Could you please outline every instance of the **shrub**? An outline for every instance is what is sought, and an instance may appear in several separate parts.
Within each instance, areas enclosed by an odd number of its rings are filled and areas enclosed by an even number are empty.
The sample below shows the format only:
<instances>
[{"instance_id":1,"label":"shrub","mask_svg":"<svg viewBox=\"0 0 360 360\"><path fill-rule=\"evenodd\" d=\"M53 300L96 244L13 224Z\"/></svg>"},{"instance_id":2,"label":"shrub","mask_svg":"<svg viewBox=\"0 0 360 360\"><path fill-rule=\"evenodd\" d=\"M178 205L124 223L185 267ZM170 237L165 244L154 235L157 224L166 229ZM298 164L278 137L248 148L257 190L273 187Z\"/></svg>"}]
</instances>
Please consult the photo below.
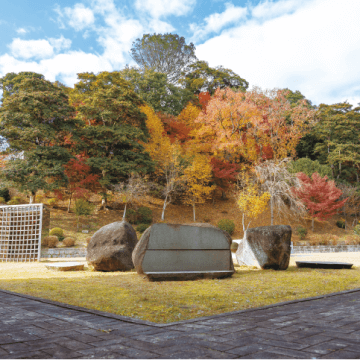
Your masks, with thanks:
<instances>
[{"instance_id":1,"label":"shrub","mask_svg":"<svg viewBox=\"0 0 360 360\"><path fill-rule=\"evenodd\" d=\"M18 196L16 196L14 197L6 203L9 205L17 205L21 203L22 201L22 199Z\"/></svg>"},{"instance_id":2,"label":"shrub","mask_svg":"<svg viewBox=\"0 0 360 360\"><path fill-rule=\"evenodd\" d=\"M216 226L222 230L226 231L231 235L232 235L235 229L235 225L233 221L229 219L221 219Z\"/></svg>"},{"instance_id":3,"label":"shrub","mask_svg":"<svg viewBox=\"0 0 360 360\"><path fill-rule=\"evenodd\" d=\"M75 239L70 237L66 237L63 241L63 244L67 247L71 247L75 245Z\"/></svg>"},{"instance_id":4,"label":"shrub","mask_svg":"<svg viewBox=\"0 0 360 360\"><path fill-rule=\"evenodd\" d=\"M236 253L237 250L239 245L237 242L232 242L231 245L230 250L231 248L231 252Z\"/></svg>"},{"instance_id":5,"label":"shrub","mask_svg":"<svg viewBox=\"0 0 360 360\"><path fill-rule=\"evenodd\" d=\"M345 229L345 222L342 220L338 220L336 223L337 227L344 229Z\"/></svg>"},{"instance_id":6,"label":"shrub","mask_svg":"<svg viewBox=\"0 0 360 360\"><path fill-rule=\"evenodd\" d=\"M58 244L59 241L57 236L53 235L55 236L48 236L44 238L43 237L42 244L43 245L50 248L55 248Z\"/></svg>"},{"instance_id":7,"label":"shrub","mask_svg":"<svg viewBox=\"0 0 360 360\"><path fill-rule=\"evenodd\" d=\"M133 224L137 224L138 223L137 219L137 215L136 211L132 209L128 209L126 212L126 219L129 223Z\"/></svg>"},{"instance_id":8,"label":"shrub","mask_svg":"<svg viewBox=\"0 0 360 360\"><path fill-rule=\"evenodd\" d=\"M359 224L355 226L353 230L355 235L356 235L360 236L360 224Z\"/></svg>"},{"instance_id":9,"label":"shrub","mask_svg":"<svg viewBox=\"0 0 360 360\"><path fill-rule=\"evenodd\" d=\"M307 234L307 229L302 226L298 226L296 229L296 233L297 233L301 240L305 239L305 238Z\"/></svg>"},{"instance_id":10,"label":"shrub","mask_svg":"<svg viewBox=\"0 0 360 360\"><path fill-rule=\"evenodd\" d=\"M75 206L74 210L76 215L78 216L85 215L91 215L94 210L94 205L83 199L77 199L75 202Z\"/></svg>"},{"instance_id":11,"label":"shrub","mask_svg":"<svg viewBox=\"0 0 360 360\"><path fill-rule=\"evenodd\" d=\"M49 235L52 236L57 236L57 237L59 241L64 241L62 240L66 237L64 237L64 231L60 228L56 227L58 228L54 228L50 230Z\"/></svg>"},{"instance_id":12,"label":"shrub","mask_svg":"<svg viewBox=\"0 0 360 360\"><path fill-rule=\"evenodd\" d=\"M143 207L139 207L139 208L137 211L137 220L142 224L151 224L153 219L152 212L153 211L149 208L144 206Z\"/></svg>"},{"instance_id":13,"label":"shrub","mask_svg":"<svg viewBox=\"0 0 360 360\"><path fill-rule=\"evenodd\" d=\"M149 226L148 224L140 224L136 227L136 231L141 232L139 233L143 233Z\"/></svg>"},{"instance_id":14,"label":"shrub","mask_svg":"<svg viewBox=\"0 0 360 360\"><path fill-rule=\"evenodd\" d=\"M8 202L10 199L10 194L9 189L5 188L1 188L3 189L0 189L0 197L1 197L6 201L4 202Z\"/></svg>"},{"instance_id":15,"label":"shrub","mask_svg":"<svg viewBox=\"0 0 360 360\"><path fill-rule=\"evenodd\" d=\"M0 204L5 204L6 202L4 198L2 197L0 197Z\"/></svg>"},{"instance_id":16,"label":"shrub","mask_svg":"<svg viewBox=\"0 0 360 360\"><path fill-rule=\"evenodd\" d=\"M49 206L55 206L57 204L58 200L57 198L52 198L47 201L47 202Z\"/></svg>"}]
</instances>

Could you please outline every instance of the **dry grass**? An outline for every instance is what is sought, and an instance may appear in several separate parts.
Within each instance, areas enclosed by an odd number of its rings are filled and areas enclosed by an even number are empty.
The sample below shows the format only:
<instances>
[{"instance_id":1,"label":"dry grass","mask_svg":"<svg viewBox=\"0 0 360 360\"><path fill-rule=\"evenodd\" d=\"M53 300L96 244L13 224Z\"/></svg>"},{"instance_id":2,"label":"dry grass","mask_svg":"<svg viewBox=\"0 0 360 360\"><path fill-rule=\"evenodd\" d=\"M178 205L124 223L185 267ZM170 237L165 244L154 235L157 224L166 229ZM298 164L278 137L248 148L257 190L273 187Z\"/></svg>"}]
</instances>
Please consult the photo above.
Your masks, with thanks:
<instances>
[{"instance_id":1,"label":"dry grass","mask_svg":"<svg viewBox=\"0 0 360 360\"><path fill-rule=\"evenodd\" d=\"M0 288L16 292L53 300L69 304L147 320L159 323L171 322L267 305L289 300L300 299L350 289L358 288L360 283L360 272L359 268L348 270L333 270L299 269L294 266L290 266L287 271L257 270L245 267L236 267L236 273L228 279L185 281L152 282L132 271L106 273L90 271L86 266L84 271L72 272L57 272L45 269L44 262L38 263L0 263Z\"/></svg>"}]
</instances>

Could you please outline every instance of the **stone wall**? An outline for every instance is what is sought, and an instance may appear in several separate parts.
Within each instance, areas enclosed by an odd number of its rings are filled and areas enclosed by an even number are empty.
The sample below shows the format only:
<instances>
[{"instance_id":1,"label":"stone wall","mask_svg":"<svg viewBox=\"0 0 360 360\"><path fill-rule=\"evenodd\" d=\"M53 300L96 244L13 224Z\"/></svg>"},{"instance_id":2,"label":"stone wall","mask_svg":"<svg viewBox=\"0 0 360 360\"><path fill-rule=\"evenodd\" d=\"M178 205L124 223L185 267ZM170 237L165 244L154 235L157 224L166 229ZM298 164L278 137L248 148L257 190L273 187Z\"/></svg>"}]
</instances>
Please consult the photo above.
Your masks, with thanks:
<instances>
[{"instance_id":1,"label":"stone wall","mask_svg":"<svg viewBox=\"0 0 360 360\"><path fill-rule=\"evenodd\" d=\"M62 249L58 248L53 248L51 249L42 249L41 252L41 258L62 258L81 257L86 257L86 248L66 248Z\"/></svg>"},{"instance_id":2,"label":"stone wall","mask_svg":"<svg viewBox=\"0 0 360 360\"><path fill-rule=\"evenodd\" d=\"M360 252L360 245L334 245L332 246L294 246L293 245L291 254L304 253L310 253L337 252Z\"/></svg>"}]
</instances>

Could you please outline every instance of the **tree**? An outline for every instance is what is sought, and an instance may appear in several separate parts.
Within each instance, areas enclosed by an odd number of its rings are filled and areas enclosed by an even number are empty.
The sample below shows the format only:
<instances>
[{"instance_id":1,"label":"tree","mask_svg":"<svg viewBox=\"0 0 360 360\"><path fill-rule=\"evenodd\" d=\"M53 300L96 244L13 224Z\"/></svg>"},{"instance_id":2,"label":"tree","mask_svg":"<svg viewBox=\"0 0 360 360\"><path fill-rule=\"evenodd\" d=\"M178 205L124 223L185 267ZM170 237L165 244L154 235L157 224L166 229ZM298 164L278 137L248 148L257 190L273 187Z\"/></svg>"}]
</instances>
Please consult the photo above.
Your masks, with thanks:
<instances>
[{"instance_id":1,"label":"tree","mask_svg":"<svg viewBox=\"0 0 360 360\"><path fill-rule=\"evenodd\" d=\"M0 79L0 88L3 92L2 96L2 100L3 100L9 96L19 91L19 86L22 80L27 79L34 78L42 80L45 80L45 77L41 74L40 74L33 72L24 72L16 73L10 72L12 73L8 73Z\"/></svg>"},{"instance_id":2,"label":"tree","mask_svg":"<svg viewBox=\"0 0 360 360\"><path fill-rule=\"evenodd\" d=\"M71 99L76 107L78 119L82 120L83 126L81 133L83 144L78 153L83 152L88 158L86 162L96 173L102 175L98 182L102 185L103 204L106 208L106 194L111 185L117 183L122 179L127 179L130 172L146 174L154 171L154 164L149 155L142 144L148 141L149 135L146 125L146 115L138 108L145 104L132 89L129 83L124 80L118 72L102 72L97 75L89 73L78 73L79 81L75 86Z\"/></svg>"},{"instance_id":3,"label":"tree","mask_svg":"<svg viewBox=\"0 0 360 360\"><path fill-rule=\"evenodd\" d=\"M202 151L235 162L237 157L241 157L244 161L256 163L271 156L275 159L280 159L290 156L295 156L295 147L304 132L313 119L314 111L308 109L303 103L292 109L283 92L275 90L265 92L258 88L248 91L244 94L240 92L235 92L227 88L223 90L217 89L206 107L206 113L202 111L194 121L200 126L193 133Z\"/></svg>"},{"instance_id":4,"label":"tree","mask_svg":"<svg viewBox=\"0 0 360 360\"><path fill-rule=\"evenodd\" d=\"M209 186L209 182L211 181L211 166L208 160L205 155L196 154L193 159L191 166L187 167L184 171L183 177L186 182L186 190L184 198L184 203L193 206L193 216L194 222L196 221L195 216L195 203L204 203L206 198L209 198L216 187L216 185Z\"/></svg>"},{"instance_id":5,"label":"tree","mask_svg":"<svg viewBox=\"0 0 360 360\"><path fill-rule=\"evenodd\" d=\"M226 199L225 192L231 187L231 183L236 181L236 175L238 174L239 168L238 164L233 164L229 162L220 160L212 157L210 161L212 168L213 180L218 188L222 191L222 199Z\"/></svg>"},{"instance_id":6,"label":"tree","mask_svg":"<svg viewBox=\"0 0 360 360\"><path fill-rule=\"evenodd\" d=\"M27 77L22 73L17 77L12 77L11 94L6 96L0 109L0 127L1 133L10 143L6 153L18 153L23 151L23 158L15 159L7 162L3 175L6 180L11 182L22 190L30 192L30 201L35 200L36 193L39 189L48 190L54 189L66 183L66 176L63 167L71 158L68 142L69 137L77 140L77 131L80 124L73 118L74 108L70 106L68 97L61 88L55 86L50 82L38 76Z\"/></svg>"},{"instance_id":7,"label":"tree","mask_svg":"<svg viewBox=\"0 0 360 360\"><path fill-rule=\"evenodd\" d=\"M344 204L342 210L344 216L345 230L348 228L346 218L349 209L353 210L359 208L360 196L360 190L359 186L344 183L339 183L338 187L342 192L341 197L340 195L339 200L343 200L347 197L347 201ZM357 219L357 211L355 210L355 214ZM355 220L355 219L354 219L353 224L354 226Z\"/></svg>"},{"instance_id":8,"label":"tree","mask_svg":"<svg viewBox=\"0 0 360 360\"><path fill-rule=\"evenodd\" d=\"M214 94L216 89L218 88L222 89L227 88L237 91L245 92L248 87L249 83L231 70L230 69L226 69L221 66L215 68L211 68L206 61L198 61L188 66L186 70L182 71L179 81L184 87L196 94L200 94L202 92L209 92L211 96Z\"/></svg>"},{"instance_id":9,"label":"tree","mask_svg":"<svg viewBox=\"0 0 360 360\"><path fill-rule=\"evenodd\" d=\"M71 159L68 163L64 165L65 171L65 175L67 176L68 182L67 186L61 189L58 189L54 191L57 197L62 200L67 197L68 201L68 207L67 211L70 212L71 202L72 198L79 198L83 197L90 191L96 192L99 189L100 185L98 182L100 176L97 174L92 174L90 166L85 163L86 159L80 155L77 155L75 159Z\"/></svg>"},{"instance_id":10,"label":"tree","mask_svg":"<svg viewBox=\"0 0 360 360\"><path fill-rule=\"evenodd\" d=\"M131 84L132 88L140 97L143 100L152 107L155 111L174 115L178 115L188 102L195 99L193 93L187 89L183 89L168 82L166 74L158 72L151 68L140 69L133 67L127 67L119 72L122 77Z\"/></svg>"},{"instance_id":11,"label":"tree","mask_svg":"<svg viewBox=\"0 0 360 360\"><path fill-rule=\"evenodd\" d=\"M334 215L336 210L344 205L347 200L347 198L341 201L337 201L343 192L340 189L336 188L334 181L327 181L327 176L321 177L318 173L314 173L311 177L311 180L305 173L298 173L297 178L301 181L301 185L292 189L292 193L303 202L310 213L312 220L312 231L314 231L314 219L316 218L321 221L325 220Z\"/></svg>"},{"instance_id":12,"label":"tree","mask_svg":"<svg viewBox=\"0 0 360 360\"><path fill-rule=\"evenodd\" d=\"M307 158L300 158L295 161L291 161L287 163L287 168L290 173L295 174L301 172L302 172L309 176L316 172L320 174L322 177L326 175L328 176L328 178L332 179L332 174L331 169L328 165L324 165L320 164L318 160L312 161L311 159Z\"/></svg>"},{"instance_id":13,"label":"tree","mask_svg":"<svg viewBox=\"0 0 360 360\"><path fill-rule=\"evenodd\" d=\"M166 136L163 124L159 118L149 106L145 105L140 108L143 113L147 115L146 125L151 136L149 142L144 145L145 150L149 153L151 158L155 163L155 174L157 177L159 182L166 182L162 192L164 197L164 201L161 220L164 220L165 209L172 201L172 196L177 192L178 188L184 181L181 176L185 165L182 160L181 151L181 147L177 141L171 142L170 138Z\"/></svg>"},{"instance_id":14,"label":"tree","mask_svg":"<svg viewBox=\"0 0 360 360\"><path fill-rule=\"evenodd\" d=\"M266 210L268 202L271 196L268 192L261 193L258 185L253 182L251 182L249 176L244 175L242 181L242 189L237 192L237 204L239 208L243 213L242 220L243 230L245 239L247 229L248 229L252 220L255 219ZM250 220L246 227L245 224L246 220L247 216Z\"/></svg>"},{"instance_id":15,"label":"tree","mask_svg":"<svg viewBox=\"0 0 360 360\"><path fill-rule=\"evenodd\" d=\"M279 162L275 162L274 160L268 160L256 166L255 167L255 173L260 183L260 187L263 192L268 192L270 196L271 225L274 225L274 209L276 209L279 214L285 214L290 213L294 216L303 216L305 209L301 201L296 198L293 194L292 189L293 186L299 186L298 178L293 174L289 173L286 167L286 163L291 159L287 158Z\"/></svg>"},{"instance_id":16,"label":"tree","mask_svg":"<svg viewBox=\"0 0 360 360\"><path fill-rule=\"evenodd\" d=\"M193 43L186 45L184 37L180 37L176 34L172 34L168 33L164 34L154 34L152 35L145 33L141 39L138 38L132 45L130 53L134 61L143 69L146 67L151 68L158 72L166 74L169 82L174 84L177 83L180 76L181 71L191 63L197 60L195 53L195 47Z\"/></svg>"},{"instance_id":17,"label":"tree","mask_svg":"<svg viewBox=\"0 0 360 360\"><path fill-rule=\"evenodd\" d=\"M134 200L139 200L147 194L149 190L147 182L147 177L143 178L139 176L139 174L132 172L129 177L127 182L121 182L112 186L113 190L120 195L122 200L125 204L125 206L122 220L125 221L126 215L126 208L128 203L132 204Z\"/></svg>"},{"instance_id":18,"label":"tree","mask_svg":"<svg viewBox=\"0 0 360 360\"><path fill-rule=\"evenodd\" d=\"M285 96L290 103L292 107L293 107L305 100L308 107L310 108L314 108L311 101L306 99L304 95L298 90L297 90L294 92L287 88L285 88L286 94Z\"/></svg>"},{"instance_id":19,"label":"tree","mask_svg":"<svg viewBox=\"0 0 360 360\"><path fill-rule=\"evenodd\" d=\"M315 151L325 157L327 163L331 166L333 178L339 180L345 180L350 181L354 176L359 183L359 176L358 171L360 167L360 107L352 108L352 105L345 102L331 105L320 104L318 113L319 121L316 127L316 132L323 141L315 146Z\"/></svg>"}]
</instances>

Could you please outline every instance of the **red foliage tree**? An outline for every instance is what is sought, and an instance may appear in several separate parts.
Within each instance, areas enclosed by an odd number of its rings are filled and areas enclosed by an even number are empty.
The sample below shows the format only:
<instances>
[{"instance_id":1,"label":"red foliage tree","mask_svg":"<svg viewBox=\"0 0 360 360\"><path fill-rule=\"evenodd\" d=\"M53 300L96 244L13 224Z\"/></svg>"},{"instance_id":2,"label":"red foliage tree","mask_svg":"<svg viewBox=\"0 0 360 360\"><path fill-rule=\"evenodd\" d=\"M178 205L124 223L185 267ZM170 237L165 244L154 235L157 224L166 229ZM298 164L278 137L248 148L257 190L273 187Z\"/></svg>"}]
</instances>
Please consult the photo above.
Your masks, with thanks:
<instances>
[{"instance_id":1,"label":"red foliage tree","mask_svg":"<svg viewBox=\"0 0 360 360\"><path fill-rule=\"evenodd\" d=\"M55 195L61 200L68 197L68 213L70 210L71 202L72 198L80 198L86 196L90 191L95 192L99 189L101 185L98 181L100 176L95 174L91 174L91 168L85 162L86 157L80 155L76 155L76 159L72 159L64 166L65 170L65 173L68 178L68 186L65 188L56 190Z\"/></svg>"},{"instance_id":2,"label":"red foliage tree","mask_svg":"<svg viewBox=\"0 0 360 360\"><path fill-rule=\"evenodd\" d=\"M292 188L293 194L299 198L304 203L311 215L312 219L312 231L314 231L314 219L316 218L321 221L325 220L335 214L335 210L343 206L348 199L348 198L341 201L337 201L342 194L342 191L336 187L334 181L327 181L328 177L325 175L323 179L318 173L312 174L311 179L304 173L301 172L296 175L302 184L300 188Z\"/></svg>"},{"instance_id":3,"label":"red foliage tree","mask_svg":"<svg viewBox=\"0 0 360 360\"><path fill-rule=\"evenodd\" d=\"M202 92L198 95L199 99L199 102L201 106L201 108L206 114L206 108L208 103L211 98L211 97L209 92Z\"/></svg>"},{"instance_id":4,"label":"red foliage tree","mask_svg":"<svg viewBox=\"0 0 360 360\"><path fill-rule=\"evenodd\" d=\"M191 129L183 123L178 121L177 121L176 117L173 116L168 114L164 114L159 112L155 114L160 118L164 126L164 136L168 136L170 139L171 143L174 143L176 139L177 140L179 141L182 146L185 142L186 143L190 138L189 134L191 130Z\"/></svg>"},{"instance_id":5,"label":"red foliage tree","mask_svg":"<svg viewBox=\"0 0 360 360\"><path fill-rule=\"evenodd\" d=\"M237 164L233 164L229 162L220 160L212 156L210 163L212 167L212 171L213 179L217 186L222 192L222 198L225 199L225 193L231 186L231 182L236 180L236 175L239 170L239 166Z\"/></svg>"}]
</instances>

